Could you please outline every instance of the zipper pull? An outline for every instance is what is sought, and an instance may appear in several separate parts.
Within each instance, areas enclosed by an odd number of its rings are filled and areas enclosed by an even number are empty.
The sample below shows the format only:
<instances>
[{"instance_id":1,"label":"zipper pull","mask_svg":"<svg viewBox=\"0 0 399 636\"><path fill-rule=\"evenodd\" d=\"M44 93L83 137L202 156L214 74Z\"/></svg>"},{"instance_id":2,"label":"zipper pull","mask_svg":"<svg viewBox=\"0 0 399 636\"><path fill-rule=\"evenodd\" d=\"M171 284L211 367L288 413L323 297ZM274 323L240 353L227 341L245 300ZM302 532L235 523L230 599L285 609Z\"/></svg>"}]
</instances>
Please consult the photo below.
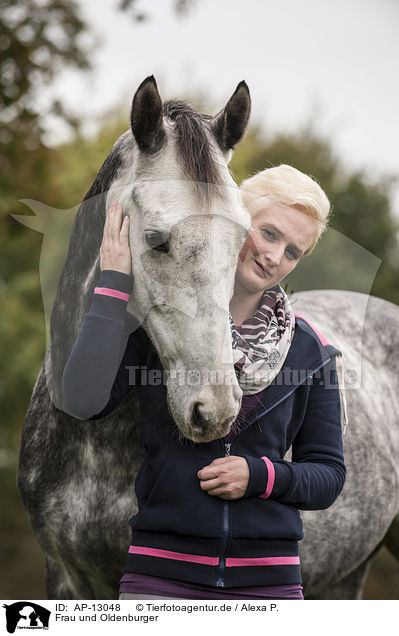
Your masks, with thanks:
<instances>
[{"instance_id":1,"label":"zipper pull","mask_svg":"<svg viewBox=\"0 0 399 636\"><path fill-rule=\"evenodd\" d=\"M230 455L231 443L226 443L224 444L225 448L225 456L229 456Z\"/></svg>"}]
</instances>

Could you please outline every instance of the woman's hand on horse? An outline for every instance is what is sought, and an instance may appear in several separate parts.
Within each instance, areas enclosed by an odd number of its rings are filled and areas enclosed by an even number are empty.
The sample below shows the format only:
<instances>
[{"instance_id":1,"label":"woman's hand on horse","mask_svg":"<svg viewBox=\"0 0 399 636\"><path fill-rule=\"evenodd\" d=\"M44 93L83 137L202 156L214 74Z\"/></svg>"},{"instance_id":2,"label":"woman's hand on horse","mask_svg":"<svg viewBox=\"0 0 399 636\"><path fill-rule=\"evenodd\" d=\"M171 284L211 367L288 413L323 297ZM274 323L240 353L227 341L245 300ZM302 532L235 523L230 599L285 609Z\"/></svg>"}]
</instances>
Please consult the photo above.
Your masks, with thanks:
<instances>
[{"instance_id":1,"label":"woman's hand on horse","mask_svg":"<svg viewBox=\"0 0 399 636\"><path fill-rule=\"evenodd\" d=\"M119 271L127 274L131 274L131 255L128 238L129 228L129 218L126 214L121 227L122 213L122 205L114 201L107 212L104 226L103 237L100 249L100 270L109 269Z\"/></svg>"},{"instance_id":2,"label":"woman's hand on horse","mask_svg":"<svg viewBox=\"0 0 399 636\"><path fill-rule=\"evenodd\" d=\"M250 474L248 464L245 458L237 456L227 456L215 459L207 466L198 471L197 475L200 480L200 487L209 494L214 496L218 496L224 499L238 499L244 495L248 484Z\"/></svg>"}]
</instances>

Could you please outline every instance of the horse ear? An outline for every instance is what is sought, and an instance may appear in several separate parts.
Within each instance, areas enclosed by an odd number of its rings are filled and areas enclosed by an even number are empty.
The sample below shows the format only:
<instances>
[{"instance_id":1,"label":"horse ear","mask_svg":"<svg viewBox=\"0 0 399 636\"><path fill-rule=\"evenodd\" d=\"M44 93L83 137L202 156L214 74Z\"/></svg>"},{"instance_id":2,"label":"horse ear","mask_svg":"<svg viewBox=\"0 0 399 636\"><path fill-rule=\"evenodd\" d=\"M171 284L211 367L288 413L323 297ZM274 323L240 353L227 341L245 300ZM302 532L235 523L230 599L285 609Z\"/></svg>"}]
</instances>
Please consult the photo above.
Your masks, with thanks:
<instances>
[{"instance_id":1,"label":"horse ear","mask_svg":"<svg viewBox=\"0 0 399 636\"><path fill-rule=\"evenodd\" d=\"M245 131L249 117L251 105L251 101L248 87L245 81L241 81L226 105L210 122L211 128L215 138L223 152L226 152L234 147L241 139Z\"/></svg>"},{"instance_id":2,"label":"horse ear","mask_svg":"<svg viewBox=\"0 0 399 636\"><path fill-rule=\"evenodd\" d=\"M141 83L134 96L132 105L131 116L131 126L133 134L140 150L149 154L153 154L162 148L166 140L166 134L163 126L162 117L162 103L154 76L149 76Z\"/></svg>"}]
</instances>

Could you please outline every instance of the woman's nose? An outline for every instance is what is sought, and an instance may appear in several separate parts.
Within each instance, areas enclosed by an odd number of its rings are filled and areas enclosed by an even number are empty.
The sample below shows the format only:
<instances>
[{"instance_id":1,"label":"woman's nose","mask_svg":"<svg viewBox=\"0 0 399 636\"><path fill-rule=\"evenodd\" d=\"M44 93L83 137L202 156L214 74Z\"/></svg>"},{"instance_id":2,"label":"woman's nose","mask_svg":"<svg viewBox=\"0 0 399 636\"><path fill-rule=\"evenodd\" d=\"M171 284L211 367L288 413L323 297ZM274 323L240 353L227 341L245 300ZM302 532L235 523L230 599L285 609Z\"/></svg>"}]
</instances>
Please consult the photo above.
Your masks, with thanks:
<instances>
[{"instance_id":1,"label":"woman's nose","mask_svg":"<svg viewBox=\"0 0 399 636\"><path fill-rule=\"evenodd\" d=\"M273 245L268 247L268 248L265 253L266 260L270 262L271 265L277 266L280 264L284 251L284 250L283 246L276 244Z\"/></svg>"}]
</instances>

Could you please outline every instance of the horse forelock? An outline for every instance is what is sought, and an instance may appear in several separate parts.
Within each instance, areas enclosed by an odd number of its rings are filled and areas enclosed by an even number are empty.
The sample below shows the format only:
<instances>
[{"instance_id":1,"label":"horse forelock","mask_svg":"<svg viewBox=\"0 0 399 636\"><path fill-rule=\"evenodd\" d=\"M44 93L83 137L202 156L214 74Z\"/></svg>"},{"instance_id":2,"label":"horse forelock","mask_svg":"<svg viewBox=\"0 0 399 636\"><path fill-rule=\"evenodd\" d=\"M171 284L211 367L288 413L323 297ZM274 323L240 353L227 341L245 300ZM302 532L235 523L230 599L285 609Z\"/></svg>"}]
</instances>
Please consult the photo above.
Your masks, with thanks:
<instances>
[{"instance_id":1,"label":"horse forelock","mask_svg":"<svg viewBox=\"0 0 399 636\"><path fill-rule=\"evenodd\" d=\"M178 100L169 100L163 104L164 116L174 122L176 137L176 149L179 162L185 174L194 184L197 193L200 199L210 203L216 190L214 186L222 185L222 179L220 169L214 158L214 152L210 138L210 132L207 117L195 111L185 102Z\"/></svg>"}]
</instances>

